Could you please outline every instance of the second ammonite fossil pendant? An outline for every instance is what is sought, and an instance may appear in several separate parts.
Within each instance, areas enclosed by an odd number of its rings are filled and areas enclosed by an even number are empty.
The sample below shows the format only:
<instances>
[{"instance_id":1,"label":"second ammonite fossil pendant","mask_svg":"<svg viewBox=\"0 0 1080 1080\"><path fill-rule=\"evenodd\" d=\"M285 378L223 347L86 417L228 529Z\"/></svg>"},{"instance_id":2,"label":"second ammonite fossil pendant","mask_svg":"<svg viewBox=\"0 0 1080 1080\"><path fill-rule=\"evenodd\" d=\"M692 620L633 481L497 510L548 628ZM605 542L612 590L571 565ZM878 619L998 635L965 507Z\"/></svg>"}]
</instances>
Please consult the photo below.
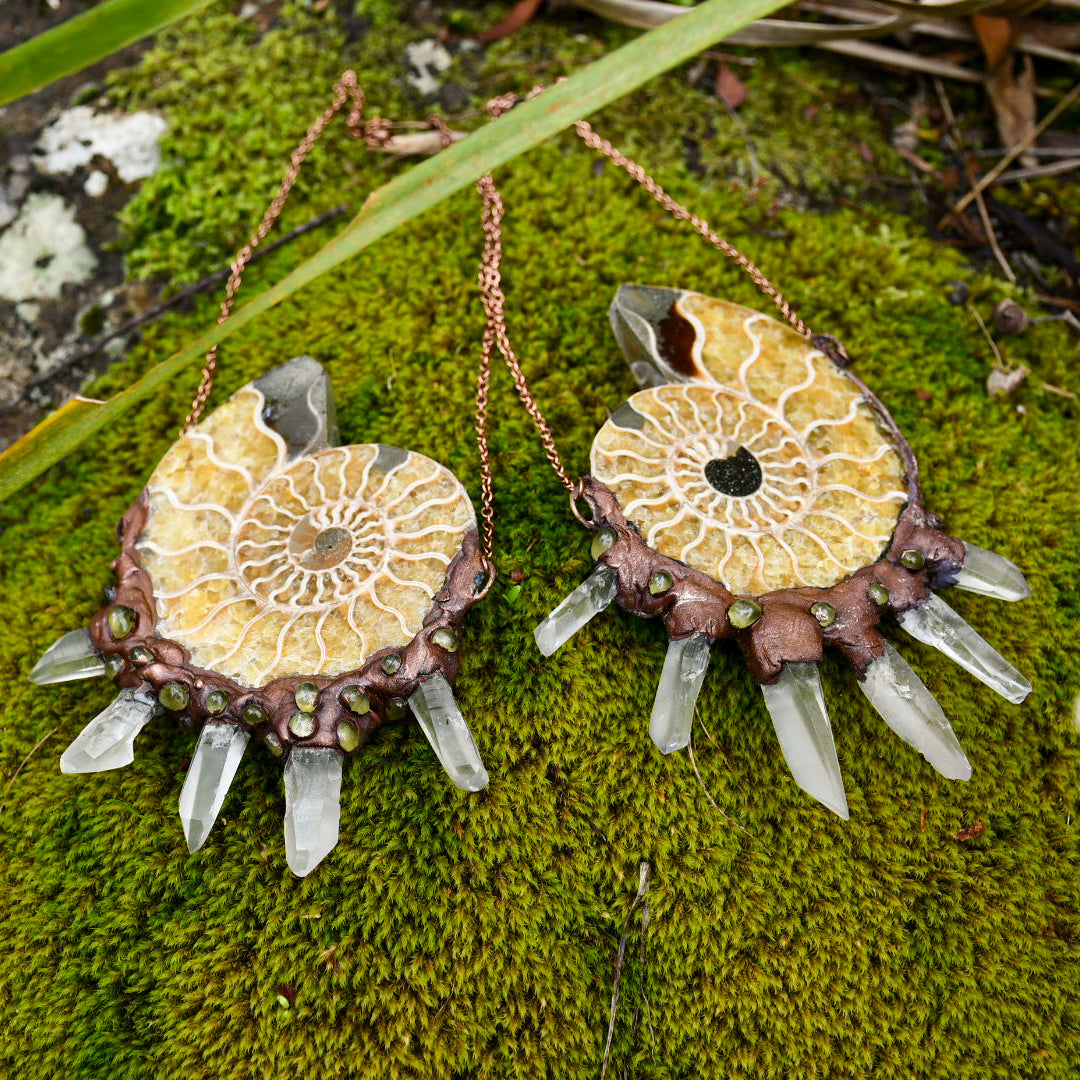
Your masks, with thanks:
<instances>
[{"instance_id":1,"label":"second ammonite fossil pendant","mask_svg":"<svg viewBox=\"0 0 1080 1080\"><path fill-rule=\"evenodd\" d=\"M818 673L824 644L836 648L854 668L862 691L889 727L948 778L968 779L971 767L937 701L877 628L888 616L919 641L933 645L1011 702L1022 702L1031 685L932 590L949 585L1006 600L1021 600L1030 592L1018 567L998 555L946 535L923 506L914 454L884 407L846 367L846 355L831 338L807 338L759 312L684 290L624 285L611 305L611 325L642 389L614 411L593 440L590 475L576 489L577 513L594 534L595 571L535 629L537 645L548 656L613 600L632 614L662 618L670 642L650 720L651 737L664 754L686 746L713 642L734 637L759 682L784 756L798 785L843 818L849 811Z\"/></svg>"},{"instance_id":2,"label":"second ammonite fossil pendant","mask_svg":"<svg viewBox=\"0 0 1080 1080\"><path fill-rule=\"evenodd\" d=\"M88 629L72 631L50 647L29 676L39 684L110 674L121 688L118 697L82 731L61 757L62 772L97 772L131 763L135 736L158 714L182 716L199 728L199 740L180 795L180 815L190 851L204 843L252 738L285 762L287 864L299 876L308 873L337 843L343 755L359 750L378 726L415 716L454 785L474 792L487 784L487 774L453 694L461 620L490 584L491 567L479 550L475 513L464 488L447 469L425 456L380 444L338 446L329 380L317 362L300 356L244 387L172 446L121 523L116 591Z\"/></svg>"}]
</instances>

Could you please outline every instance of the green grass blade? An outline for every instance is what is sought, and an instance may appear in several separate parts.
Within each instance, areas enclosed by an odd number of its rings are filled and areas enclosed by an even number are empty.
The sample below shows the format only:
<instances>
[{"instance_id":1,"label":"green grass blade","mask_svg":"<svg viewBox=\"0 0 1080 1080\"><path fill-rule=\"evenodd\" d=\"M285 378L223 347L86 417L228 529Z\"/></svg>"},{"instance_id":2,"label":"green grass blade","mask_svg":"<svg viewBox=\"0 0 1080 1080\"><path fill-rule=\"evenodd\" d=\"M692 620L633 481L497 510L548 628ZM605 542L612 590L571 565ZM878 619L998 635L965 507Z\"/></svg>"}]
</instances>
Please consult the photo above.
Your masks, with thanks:
<instances>
[{"instance_id":1,"label":"green grass blade","mask_svg":"<svg viewBox=\"0 0 1080 1080\"><path fill-rule=\"evenodd\" d=\"M0 55L0 106L65 76L75 72L207 5L212 0L105 0L93 8Z\"/></svg>"},{"instance_id":2,"label":"green grass blade","mask_svg":"<svg viewBox=\"0 0 1080 1080\"><path fill-rule=\"evenodd\" d=\"M103 405L73 411L40 424L0 456L0 501L4 500L105 425L111 423L177 373L190 367L212 344L222 341L264 312L407 221L580 119L625 95L657 75L704 50L746 24L783 5L783 0L708 0L681 17L643 35L415 167L376 190L348 226L307 261L182 350L155 366L133 385Z\"/></svg>"}]
</instances>

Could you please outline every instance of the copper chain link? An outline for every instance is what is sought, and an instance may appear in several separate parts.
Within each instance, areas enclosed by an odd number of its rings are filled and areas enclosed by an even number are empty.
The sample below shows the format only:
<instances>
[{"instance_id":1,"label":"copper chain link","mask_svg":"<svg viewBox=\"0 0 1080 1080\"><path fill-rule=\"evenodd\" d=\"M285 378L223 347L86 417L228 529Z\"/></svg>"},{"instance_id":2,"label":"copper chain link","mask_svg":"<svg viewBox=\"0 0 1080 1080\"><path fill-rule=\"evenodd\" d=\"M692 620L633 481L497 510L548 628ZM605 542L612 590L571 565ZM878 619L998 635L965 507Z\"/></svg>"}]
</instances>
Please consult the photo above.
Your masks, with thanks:
<instances>
[{"instance_id":1,"label":"copper chain link","mask_svg":"<svg viewBox=\"0 0 1080 1080\"><path fill-rule=\"evenodd\" d=\"M602 154L627 173L676 219L688 221L700 236L735 262L747 273L761 292L769 296L786 320L803 336L809 338L811 333L808 327L797 315L791 305L755 264L732 244L715 233L704 220L694 214L668 194L641 166L623 154L609 142L596 134L586 121L577 121L574 126L575 133L591 148Z\"/></svg>"},{"instance_id":2,"label":"copper chain link","mask_svg":"<svg viewBox=\"0 0 1080 1080\"><path fill-rule=\"evenodd\" d=\"M490 563L492 557L494 525L492 474L488 436L488 409L492 352L497 348L512 375L519 398L535 426L547 458L559 480L572 495L578 490L564 468L551 430L531 392L508 335L501 275L503 203L490 172L475 184L481 198L484 247L477 275L486 321L481 344L475 407L475 426L481 474L481 552ZM352 105L346 121L350 136L373 148L385 145L390 136L391 125L379 116L363 124L364 95L354 72L347 69L335 85L333 101L296 146L278 190L250 241L238 252L232 264L218 318L218 325L229 316L246 266L279 217L308 154L337 112L351 99ZM573 129L584 142L627 173L676 219L688 221L699 235L738 264L800 334L810 338L810 330L779 291L747 257L671 196L638 164L595 133L588 123L578 120ZM183 429L185 433L199 420L212 389L219 347L215 344L207 354L201 380ZM495 119L522 99L511 93L489 101L487 111ZM433 115L428 122L441 134L444 148L452 142L451 134L442 119ZM528 99L543 91L543 87L535 87Z\"/></svg>"},{"instance_id":3,"label":"copper chain link","mask_svg":"<svg viewBox=\"0 0 1080 1080\"><path fill-rule=\"evenodd\" d=\"M247 244L238 251L232 263L217 321L219 326L230 314L245 269L255 250L268 234L281 213L306 158L334 116L350 99L352 103L346 122L350 136L355 139L363 139L366 145L373 147L381 145L389 138L389 125L382 118L375 118L367 124L362 123L364 96L354 71L346 70L335 85L333 101L307 132L293 152L277 193L267 208L257 229ZM198 422L211 392L217 365L218 347L215 343L207 353L200 383L182 430L185 434Z\"/></svg>"}]
</instances>

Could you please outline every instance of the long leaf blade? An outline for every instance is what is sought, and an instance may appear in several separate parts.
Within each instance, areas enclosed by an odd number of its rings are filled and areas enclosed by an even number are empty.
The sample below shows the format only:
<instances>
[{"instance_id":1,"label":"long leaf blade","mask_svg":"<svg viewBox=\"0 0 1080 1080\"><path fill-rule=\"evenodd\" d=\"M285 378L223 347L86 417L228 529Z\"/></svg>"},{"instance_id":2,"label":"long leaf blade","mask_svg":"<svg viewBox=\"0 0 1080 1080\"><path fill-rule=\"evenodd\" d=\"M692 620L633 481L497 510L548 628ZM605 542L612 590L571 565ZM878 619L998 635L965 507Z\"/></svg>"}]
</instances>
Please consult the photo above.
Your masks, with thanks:
<instances>
[{"instance_id":1,"label":"long leaf blade","mask_svg":"<svg viewBox=\"0 0 1080 1080\"><path fill-rule=\"evenodd\" d=\"M0 106L79 70L207 5L210 0L106 0L93 8L0 55Z\"/></svg>"},{"instance_id":2,"label":"long leaf blade","mask_svg":"<svg viewBox=\"0 0 1080 1080\"><path fill-rule=\"evenodd\" d=\"M0 456L0 502L10 496L101 428L116 419L205 352L272 307L397 227L575 122L623 96L655 76L706 49L749 22L783 5L783 0L708 0L683 16L645 34L413 168L376 190L345 229L274 286L255 297L226 320L150 370L137 382L100 407L41 424Z\"/></svg>"}]
</instances>

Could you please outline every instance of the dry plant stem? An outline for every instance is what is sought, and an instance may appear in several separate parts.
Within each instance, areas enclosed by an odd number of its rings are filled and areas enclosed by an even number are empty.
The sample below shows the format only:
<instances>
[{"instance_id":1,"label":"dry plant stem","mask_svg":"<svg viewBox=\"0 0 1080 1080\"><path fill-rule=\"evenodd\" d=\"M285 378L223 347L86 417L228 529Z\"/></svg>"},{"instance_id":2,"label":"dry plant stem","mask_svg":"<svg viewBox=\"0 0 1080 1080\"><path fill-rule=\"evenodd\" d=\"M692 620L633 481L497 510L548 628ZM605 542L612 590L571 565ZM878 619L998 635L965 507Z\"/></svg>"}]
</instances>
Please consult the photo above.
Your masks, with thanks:
<instances>
[{"instance_id":1,"label":"dry plant stem","mask_svg":"<svg viewBox=\"0 0 1080 1080\"><path fill-rule=\"evenodd\" d=\"M981 192L977 186L966 151L967 149L950 103L940 78L935 76L934 81L935 89L970 188L974 195L980 218L989 244L994 255L1007 279L1012 283L1016 283L1016 276L1000 247L996 234Z\"/></svg>"},{"instance_id":2,"label":"dry plant stem","mask_svg":"<svg viewBox=\"0 0 1080 1080\"><path fill-rule=\"evenodd\" d=\"M693 748L692 734L687 746L693 772L702 791L712 808L731 825L736 828L750 838L754 839L753 835L744 827L719 807L704 781L699 770Z\"/></svg>"},{"instance_id":3,"label":"dry plant stem","mask_svg":"<svg viewBox=\"0 0 1080 1080\"><path fill-rule=\"evenodd\" d=\"M229 276L231 268L227 267L216 271L195 282L100 337L89 347L65 360L27 383L18 399L0 410L0 417L7 415L20 405L31 390L48 383L66 371L94 357L110 341L125 335L176 307ZM264 257L295 239L315 229L350 209L348 204L342 203L291 230L274 242L261 248L253 254L251 262Z\"/></svg>"},{"instance_id":4,"label":"dry plant stem","mask_svg":"<svg viewBox=\"0 0 1080 1080\"><path fill-rule=\"evenodd\" d=\"M59 728L59 724L45 734L31 749L25 756L19 764L6 785L0 798L0 813L3 810L7 796L11 788L25 766L30 759Z\"/></svg>"},{"instance_id":5,"label":"dry plant stem","mask_svg":"<svg viewBox=\"0 0 1080 1080\"><path fill-rule=\"evenodd\" d=\"M625 961L627 941L631 920L637 908L643 901L648 888L648 882L651 866L646 860L640 864L638 889L624 923L616 956L614 978L608 1028L602 1063L601 1080L605 1077L614 1033L619 998L622 973Z\"/></svg>"},{"instance_id":6,"label":"dry plant stem","mask_svg":"<svg viewBox=\"0 0 1080 1080\"><path fill-rule=\"evenodd\" d=\"M942 229L952 225L958 215L964 211L976 197L997 180L1001 175L1057 118L1060 114L1080 97L1080 82L1064 96L1058 102L1024 139L1015 146L988 172L980 179L973 189L960 199L938 224L938 228Z\"/></svg>"}]
</instances>

